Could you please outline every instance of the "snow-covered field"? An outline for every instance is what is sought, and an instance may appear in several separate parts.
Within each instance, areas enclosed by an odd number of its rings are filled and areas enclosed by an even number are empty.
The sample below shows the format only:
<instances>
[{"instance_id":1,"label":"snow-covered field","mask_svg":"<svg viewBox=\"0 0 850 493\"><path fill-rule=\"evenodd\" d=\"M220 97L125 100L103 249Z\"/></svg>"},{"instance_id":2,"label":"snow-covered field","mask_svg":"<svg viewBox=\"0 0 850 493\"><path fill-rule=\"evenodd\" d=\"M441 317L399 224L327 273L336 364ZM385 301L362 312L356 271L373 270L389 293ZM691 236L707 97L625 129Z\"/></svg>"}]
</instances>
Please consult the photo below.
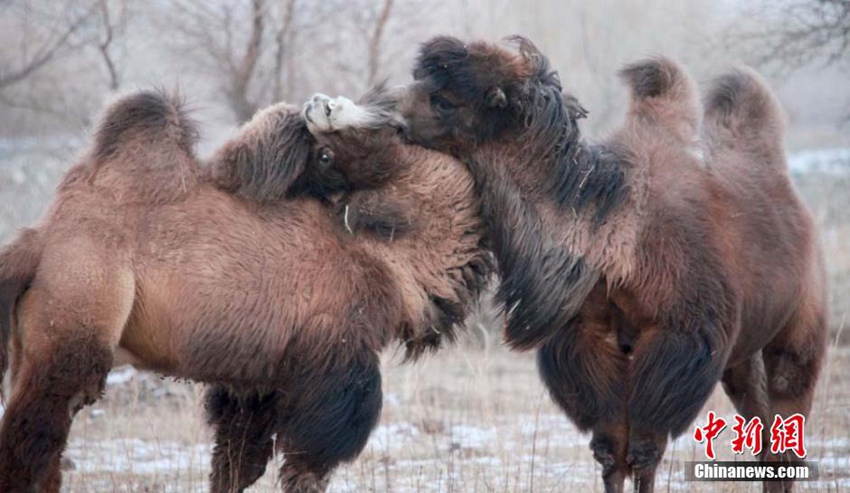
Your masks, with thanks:
<instances>
[{"instance_id":1,"label":"snow-covered field","mask_svg":"<svg viewBox=\"0 0 850 493\"><path fill-rule=\"evenodd\" d=\"M496 347L487 350L464 347L448 349L415 365L402 366L389 359L384 364L384 413L361 458L337 471L330 488L330 492L447 492L602 491L598 467L588 449L588 438L577 431L550 401L538 379L532 357ZM130 369L119 369L110 377L106 398L77 417L66 455L74 464L65 474L65 491L205 491L211 450L210 437L202 419L200 386L166 380ZM819 386L814 412L806 427L809 458L819 465L820 481L801 483L802 491L850 492L850 383L846 371L850 361L850 347L833 347L827 369ZM687 433L670 445L657 479L661 491L696 491L761 492L758 483L696 483L684 481L684 461L703 459L702 450ZM731 422L734 410L721 392L717 391L701 415L712 409ZM278 456L263 478L251 491L275 491L276 472L283 458ZM727 446L732 434L727 429L715 443L721 459L736 460Z\"/></svg>"}]
</instances>

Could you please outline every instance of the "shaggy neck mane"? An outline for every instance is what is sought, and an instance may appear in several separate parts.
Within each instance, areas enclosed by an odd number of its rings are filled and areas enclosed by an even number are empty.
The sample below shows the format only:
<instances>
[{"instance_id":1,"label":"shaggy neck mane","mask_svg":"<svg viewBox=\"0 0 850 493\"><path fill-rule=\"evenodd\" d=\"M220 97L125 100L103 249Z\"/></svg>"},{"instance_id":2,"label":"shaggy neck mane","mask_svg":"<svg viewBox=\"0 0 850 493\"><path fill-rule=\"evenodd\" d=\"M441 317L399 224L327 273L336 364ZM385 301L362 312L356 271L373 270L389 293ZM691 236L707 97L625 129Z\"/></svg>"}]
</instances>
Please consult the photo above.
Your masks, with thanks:
<instances>
[{"instance_id":1,"label":"shaggy neck mane","mask_svg":"<svg viewBox=\"0 0 850 493\"><path fill-rule=\"evenodd\" d=\"M583 258L567 250L558 239L558 232L549 230L534 204L525 198L516 183L509 177L503 166L497 165L485 172L481 166L472 166L478 194L483 198L481 213L487 225L488 246L497 258L501 281L495 297L508 315L506 329L507 343L516 349L530 349L536 347L550 335L552 327L566 327L576 314L600 276Z\"/></svg>"},{"instance_id":2,"label":"shaggy neck mane","mask_svg":"<svg viewBox=\"0 0 850 493\"><path fill-rule=\"evenodd\" d=\"M475 176L479 194L484 198L482 214L489 226L488 238L498 260L502 281L496 297L509 314L506 330L508 343L515 348L526 349L538 346L551 334L551 327L565 327L570 324L602 274L588 264L579 252L571 252L563 245L558 231L551 231L552 225L545 224L535 203L540 200L553 201L571 217L588 217L598 227L625 201L628 192L621 161L612 150L583 142L576 121L586 113L574 98L563 96L557 74L549 69L548 60L531 47L521 45L520 54L537 68L521 92L526 96L519 104L518 117L523 124L523 131L509 134L508 141L493 141L491 145L486 144L471 156L470 167ZM537 170L532 177L535 182L523 184L509 174Z\"/></svg>"},{"instance_id":3,"label":"shaggy neck mane","mask_svg":"<svg viewBox=\"0 0 850 493\"><path fill-rule=\"evenodd\" d=\"M612 149L597 145L591 145L582 139L577 120L586 116L586 112L572 96L563 95L557 73L550 70L548 60L541 54L521 49L522 56L537 66L534 75L528 83L525 93L526 100L522 101L520 117L524 123L524 131L512 135L520 152L514 158L520 160L513 169L533 169L542 167L545 174L537 176L542 180L535 188L543 193L544 197L553 200L560 206L569 209L576 214L592 209L595 224L601 224L624 200L628 192L622 167L622 161Z\"/></svg>"}]
</instances>

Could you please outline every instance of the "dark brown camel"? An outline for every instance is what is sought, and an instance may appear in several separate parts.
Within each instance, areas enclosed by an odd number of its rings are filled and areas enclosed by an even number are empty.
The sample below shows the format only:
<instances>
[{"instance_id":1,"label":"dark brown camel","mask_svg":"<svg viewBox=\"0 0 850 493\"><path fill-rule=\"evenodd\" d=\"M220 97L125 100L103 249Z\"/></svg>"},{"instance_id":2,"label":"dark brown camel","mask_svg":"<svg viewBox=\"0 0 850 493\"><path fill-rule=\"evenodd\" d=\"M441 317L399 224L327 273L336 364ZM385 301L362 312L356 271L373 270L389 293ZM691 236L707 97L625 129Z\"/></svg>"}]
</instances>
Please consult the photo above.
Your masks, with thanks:
<instances>
[{"instance_id":1,"label":"dark brown camel","mask_svg":"<svg viewBox=\"0 0 850 493\"><path fill-rule=\"evenodd\" d=\"M808 414L825 350L827 327L824 271L812 219L791 184L784 159L782 114L770 90L756 74L745 68L720 77L709 88L701 106L691 80L677 64L660 57L627 66L620 74L632 93L630 107L622 126L605 141L594 145L583 140L576 121L587 114L575 98L565 94L546 57L527 40L517 37L518 51L483 42L467 44L452 37L437 37L423 45L414 72L415 81L398 95L412 141L461 157L473 173L484 206L483 215L501 276L499 297L508 315L506 339L516 349L537 348L540 373L553 398L580 429L592 432L591 449L602 466L606 492L622 492L625 478L632 475L638 492L652 492L655 472L670 437L686 431L719 380L741 413L749 418L759 416L769 427L775 415ZM791 483L769 482L766 491L791 491ZM767 452L760 458L768 462L790 459Z\"/></svg>"},{"instance_id":2,"label":"dark brown camel","mask_svg":"<svg viewBox=\"0 0 850 493\"><path fill-rule=\"evenodd\" d=\"M286 492L322 492L334 467L359 455L380 414L381 392L378 352L394 342L404 343L411 358L449 338L488 277L489 255L479 246L481 226L471 178L464 166L448 156L400 143L395 127L378 105L362 109L373 117L368 122L343 120L334 127L334 137L317 143L299 112L280 104L259 114L203 168L193 154L194 130L177 101L152 92L125 96L106 111L89 150L67 174L44 218L0 251L0 301L4 356L8 350L13 384L0 431L0 492L60 491L59 462L75 412L99 398L116 353L141 368L213 384L206 399L215 438L211 491L242 491L262 475L273 452L272 434L285 457L280 480ZM351 164L340 160L382 160L385 153L404 164L405 171L363 190L330 167Z\"/></svg>"}]
</instances>

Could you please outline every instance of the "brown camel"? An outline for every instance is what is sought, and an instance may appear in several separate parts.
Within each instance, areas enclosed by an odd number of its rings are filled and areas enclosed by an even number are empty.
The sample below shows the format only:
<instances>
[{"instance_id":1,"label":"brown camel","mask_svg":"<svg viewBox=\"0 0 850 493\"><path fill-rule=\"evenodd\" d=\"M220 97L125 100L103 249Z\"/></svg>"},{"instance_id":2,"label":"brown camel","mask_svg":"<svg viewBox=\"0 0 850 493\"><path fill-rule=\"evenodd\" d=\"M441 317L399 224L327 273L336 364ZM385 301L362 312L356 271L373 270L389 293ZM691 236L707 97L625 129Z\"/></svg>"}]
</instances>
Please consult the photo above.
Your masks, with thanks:
<instances>
[{"instance_id":1,"label":"brown camel","mask_svg":"<svg viewBox=\"0 0 850 493\"><path fill-rule=\"evenodd\" d=\"M63 180L45 217L0 251L0 302L4 349L8 349L13 384L0 431L0 492L60 491L59 462L75 412L99 398L116 353L141 368L212 384L206 402L215 435L211 491L242 491L262 475L273 452L272 435L285 458L280 479L285 492L322 492L334 467L359 455L379 416L382 401L378 353L394 341L403 343L412 358L450 338L489 274L489 255L479 245L482 227L470 175L460 163L448 156L401 143L395 127L378 105L359 108L372 117L369 121L335 120L333 137L317 143L299 112L280 104L259 114L204 167L193 155L194 130L177 100L147 91L122 98L106 111L88 151ZM382 160L386 154L404 164L405 171L362 190L331 167L347 167L341 160Z\"/></svg>"},{"instance_id":2,"label":"brown camel","mask_svg":"<svg viewBox=\"0 0 850 493\"><path fill-rule=\"evenodd\" d=\"M516 349L538 348L539 371L553 398L580 429L592 432L591 449L601 465L606 492L623 492L625 477L632 476L638 492L653 492L655 472L670 436L680 435L696 417L718 380L746 418L760 417L768 429L775 415L808 414L824 354L827 330L825 276L812 219L790 182L785 161L781 110L767 85L750 69L737 70L713 81L701 105L691 80L676 63L660 57L628 65L620 74L632 93L630 107L621 127L600 144L584 142L576 122L587 114L575 98L565 94L546 57L527 40L517 37L518 51L484 42L467 44L453 37L437 37L423 45L414 71L415 81L398 95L412 141L453 154L468 164L482 198L483 216L502 279L498 295L508 315L506 339ZM765 491L791 491L791 483L765 482ZM763 461L789 460L766 452Z\"/></svg>"}]
</instances>

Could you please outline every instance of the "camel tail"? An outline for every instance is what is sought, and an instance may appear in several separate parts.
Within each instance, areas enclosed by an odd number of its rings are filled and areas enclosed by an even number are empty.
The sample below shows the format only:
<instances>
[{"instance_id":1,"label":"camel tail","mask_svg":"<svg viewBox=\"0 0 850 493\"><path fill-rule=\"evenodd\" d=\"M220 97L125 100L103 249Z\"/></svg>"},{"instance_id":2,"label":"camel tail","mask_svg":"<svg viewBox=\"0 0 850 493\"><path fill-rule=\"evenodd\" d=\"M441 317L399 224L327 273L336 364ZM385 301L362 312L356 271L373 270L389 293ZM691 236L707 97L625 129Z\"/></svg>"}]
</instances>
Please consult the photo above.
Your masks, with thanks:
<instances>
[{"instance_id":1,"label":"camel tail","mask_svg":"<svg viewBox=\"0 0 850 493\"><path fill-rule=\"evenodd\" d=\"M152 151L159 154L172 150L178 149L189 155L193 154L198 134L195 123L189 117L182 98L178 95L171 95L161 91L149 91L136 92L119 97L104 112L95 133L92 154L96 164L118 161L123 157L133 159L146 158Z\"/></svg>"},{"instance_id":2,"label":"camel tail","mask_svg":"<svg viewBox=\"0 0 850 493\"><path fill-rule=\"evenodd\" d=\"M39 232L33 229L23 229L15 240L0 249L0 398L4 399L2 383L8 363L9 345L14 317L15 305L35 277L41 258L43 247Z\"/></svg>"},{"instance_id":3,"label":"camel tail","mask_svg":"<svg viewBox=\"0 0 850 493\"><path fill-rule=\"evenodd\" d=\"M783 156L784 114L774 94L763 79L754 70L747 68L739 68L714 80L709 87L704 100L706 129L713 146L747 153L755 161L770 166L786 166Z\"/></svg>"}]
</instances>

